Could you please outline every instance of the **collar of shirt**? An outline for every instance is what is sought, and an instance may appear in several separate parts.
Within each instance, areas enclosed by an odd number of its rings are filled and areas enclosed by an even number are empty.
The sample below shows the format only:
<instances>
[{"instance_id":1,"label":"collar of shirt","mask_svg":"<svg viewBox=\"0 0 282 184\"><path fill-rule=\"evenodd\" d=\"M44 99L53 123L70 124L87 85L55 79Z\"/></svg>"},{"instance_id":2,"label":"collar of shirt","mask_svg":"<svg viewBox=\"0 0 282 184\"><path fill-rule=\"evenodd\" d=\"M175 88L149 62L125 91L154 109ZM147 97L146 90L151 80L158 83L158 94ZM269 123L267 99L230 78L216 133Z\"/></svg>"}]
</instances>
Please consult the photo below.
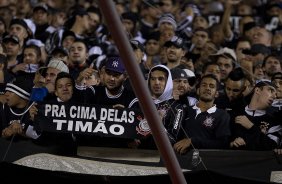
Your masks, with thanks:
<instances>
[{"instance_id":1,"label":"collar of shirt","mask_svg":"<svg viewBox=\"0 0 282 184\"><path fill-rule=\"evenodd\" d=\"M193 107L193 110L194 108L196 110L196 114L195 119L202 111L201 110L197 105L196 103ZM213 105L213 106L206 111L206 112L210 114L215 112L217 108L216 109L216 105Z\"/></svg>"},{"instance_id":2,"label":"collar of shirt","mask_svg":"<svg viewBox=\"0 0 282 184\"><path fill-rule=\"evenodd\" d=\"M261 116L266 114L266 111L264 110L253 110L248 107L250 106L246 106L245 109L245 111L248 115L253 116Z\"/></svg>"}]
</instances>

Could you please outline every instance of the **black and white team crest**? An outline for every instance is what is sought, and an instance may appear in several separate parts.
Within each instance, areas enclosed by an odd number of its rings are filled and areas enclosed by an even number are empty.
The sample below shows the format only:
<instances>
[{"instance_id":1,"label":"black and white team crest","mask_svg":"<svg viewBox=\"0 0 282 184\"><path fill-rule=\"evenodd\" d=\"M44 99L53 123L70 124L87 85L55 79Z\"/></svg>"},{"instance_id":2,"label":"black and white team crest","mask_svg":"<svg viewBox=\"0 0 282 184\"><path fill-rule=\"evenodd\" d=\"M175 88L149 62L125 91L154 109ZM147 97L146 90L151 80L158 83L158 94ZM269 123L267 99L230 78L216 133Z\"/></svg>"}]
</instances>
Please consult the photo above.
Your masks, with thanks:
<instances>
[{"instance_id":1,"label":"black and white team crest","mask_svg":"<svg viewBox=\"0 0 282 184\"><path fill-rule=\"evenodd\" d=\"M210 117L207 116L205 121L203 123L204 126L207 127L212 127L213 126L214 118Z\"/></svg>"},{"instance_id":2,"label":"black and white team crest","mask_svg":"<svg viewBox=\"0 0 282 184\"><path fill-rule=\"evenodd\" d=\"M139 120L140 120L138 127L136 127L136 129L137 133L142 135L145 136L149 135L151 132L149 125L146 119L145 118L143 119L140 117L136 118Z\"/></svg>"}]
</instances>

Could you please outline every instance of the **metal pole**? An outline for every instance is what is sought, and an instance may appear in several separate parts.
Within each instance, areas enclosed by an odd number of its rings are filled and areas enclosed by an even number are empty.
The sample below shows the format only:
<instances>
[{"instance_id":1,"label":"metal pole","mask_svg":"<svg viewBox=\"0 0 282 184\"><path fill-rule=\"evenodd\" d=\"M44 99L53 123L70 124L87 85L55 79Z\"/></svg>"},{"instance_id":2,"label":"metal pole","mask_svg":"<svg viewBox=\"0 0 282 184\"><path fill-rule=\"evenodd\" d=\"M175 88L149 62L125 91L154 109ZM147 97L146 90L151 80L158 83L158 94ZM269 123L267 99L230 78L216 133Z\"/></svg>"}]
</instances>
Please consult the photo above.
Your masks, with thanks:
<instances>
[{"instance_id":1,"label":"metal pole","mask_svg":"<svg viewBox=\"0 0 282 184\"><path fill-rule=\"evenodd\" d=\"M99 6L103 14L110 32L118 48L121 57L124 62L125 66L135 93L141 103L140 104L144 114L148 122L152 132L154 139L162 157L171 179L174 184L186 183L184 176L177 159L164 128L158 113L151 97L151 95L138 65L128 38L126 35L119 16L116 10L115 5L112 0L98 0Z\"/></svg>"}]
</instances>

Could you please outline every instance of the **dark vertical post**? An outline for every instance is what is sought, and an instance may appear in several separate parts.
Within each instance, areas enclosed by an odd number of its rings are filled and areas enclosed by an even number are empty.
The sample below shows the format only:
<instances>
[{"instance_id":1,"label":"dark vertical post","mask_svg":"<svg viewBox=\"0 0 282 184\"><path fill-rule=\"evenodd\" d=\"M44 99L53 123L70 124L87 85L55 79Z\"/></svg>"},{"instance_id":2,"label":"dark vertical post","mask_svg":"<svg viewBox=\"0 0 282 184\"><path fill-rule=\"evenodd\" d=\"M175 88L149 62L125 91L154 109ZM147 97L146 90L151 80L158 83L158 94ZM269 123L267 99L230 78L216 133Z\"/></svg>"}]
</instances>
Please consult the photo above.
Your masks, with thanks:
<instances>
[{"instance_id":1,"label":"dark vertical post","mask_svg":"<svg viewBox=\"0 0 282 184\"><path fill-rule=\"evenodd\" d=\"M115 9L115 5L112 0L99 0L99 6L103 14L110 32L119 50L120 55L124 62L126 69L128 73L135 93L141 103L141 107L143 111L151 129L154 139L166 166L169 174L173 183L178 184L186 183L186 181L183 174L175 154L168 138L165 131L154 103L153 102L149 91L140 69L137 63L128 39L125 32L121 22L120 17Z\"/></svg>"}]
</instances>

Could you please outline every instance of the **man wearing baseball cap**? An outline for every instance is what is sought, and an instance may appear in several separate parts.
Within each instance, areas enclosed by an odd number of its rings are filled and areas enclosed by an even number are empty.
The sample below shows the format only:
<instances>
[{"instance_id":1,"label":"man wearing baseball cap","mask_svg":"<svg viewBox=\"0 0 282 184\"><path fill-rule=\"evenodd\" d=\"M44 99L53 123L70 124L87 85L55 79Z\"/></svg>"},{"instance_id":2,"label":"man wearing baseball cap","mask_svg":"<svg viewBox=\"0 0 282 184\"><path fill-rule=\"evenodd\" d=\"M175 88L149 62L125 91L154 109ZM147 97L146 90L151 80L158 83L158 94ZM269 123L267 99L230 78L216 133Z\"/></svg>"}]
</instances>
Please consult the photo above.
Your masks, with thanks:
<instances>
[{"instance_id":1,"label":"man wearing baseball cap","mask_svg":"<svg viewBox=\"0 0 282 184\"><path fill-rule=\"evenodd\" d=\"M171 69L180 65L181 59L185 54L184 47L184 41L181 37L175 36L173 36L172 39L166 42L165 41L164 48L165 46L165 51L167 58L167 66L170 70Z\"/></svg>"},{"instance_id":2,"label":"man wearing baseball cap","mask_svg":"<svg viewBox=\"0 0 282 184\"><path fill-rule=\"evenodd\" d=\"M29 34L28 28L29 30L27 23L23 20L25 19L19 19L15 18L17 19L12 19L10 23L10 26L8 30L8 34L10 35L14 35L18 37L20 41L20 45L23 46L25 41L26 40L28 39L30 35Z\"/></svg>"},{"instance_id":3,"label":"man wearing baseball cap","mask_svg":"<svg viewBox=\"0 0 282 184\"><path fill-rule=\"evenodd\" d=\"M236 55L234 50L227 47L225 47L221 49L215 54L211 55L211 57L215 58L215 62L219 65L221 73L221 81L224 82L227 78L230 72L236 67L237 59Z\"/></svg>"},{"instance_id":4,"label":"man wearing baseball cap","mask_svg":"<svg viewBox=\"0 0 282 184\"><path fill-rule=\"evenodd\" d=\"M76 88L82 92L80 93L85 93L83 101L92 104L96 104L111 105L114 107L118 106L119 107L128 107L130 103L135 96L133 92L128 90L124 87L124 83L128 76L122 60L120 57L110 57L106 59L103 67L105 72L102 74L103 82L104 86L92 86L85 89L81 82L82 82L83 78L89 77L93 72L94 68L87 68L80 73L76 81Z\"/></svg>"},{"instance_id":5,"label":"man wearing baseball cap","mask_svg":"<svg viewBox=\"0 0 282 184\"><path fill-rule=\"evenodd\" d=\"M86 87L82 85L83 78L89 77L93 72L94 68L88 68L82 71L79 75L76 81L76 88L82 99L80 103L95 104L110 106L113 108L128 108L129 106L135 98L135 94L129 90L124 87L124 83L127 78L127 74L122 59L119 57L110 57L105 60L104 67L103 65L105 71L103 75L103 85L93 86ZM77 138L79 145L90 145L108 147L128 147L127 143L130 141L127 139L95 136L91 136L91 137L79 135Z\"/></svg>"}]
</instances>

